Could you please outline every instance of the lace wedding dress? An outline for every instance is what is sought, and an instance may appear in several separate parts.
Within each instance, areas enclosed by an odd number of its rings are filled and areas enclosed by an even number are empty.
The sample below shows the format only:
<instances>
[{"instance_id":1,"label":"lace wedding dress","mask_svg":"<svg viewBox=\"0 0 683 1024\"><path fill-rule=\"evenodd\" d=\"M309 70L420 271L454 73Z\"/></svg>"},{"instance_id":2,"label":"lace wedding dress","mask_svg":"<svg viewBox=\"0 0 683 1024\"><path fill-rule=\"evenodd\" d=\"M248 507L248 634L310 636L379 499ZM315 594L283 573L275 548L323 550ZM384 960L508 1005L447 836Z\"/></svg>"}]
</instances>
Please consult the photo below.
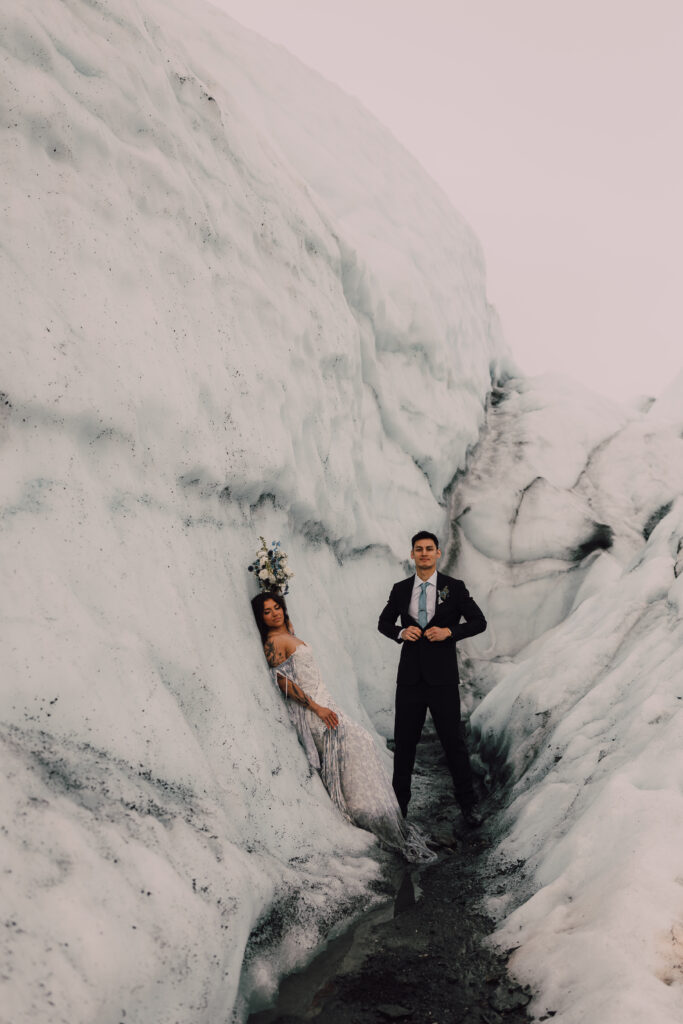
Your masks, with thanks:
<instances>
[{"instance_id":1,"label":"lace wedding dress","mask_svg":"<svg viewBox=\"0 0 683 1024\"><path fill-rule=\"evenodd\" d=\"M289 699L285 702L292 722L312 767L319 772L331 799L342 815L353 824L374 833L385 848L399 852L411 863L430 863L437 857L426 843L427 837L414 826L406 823L401 814L392 786L372 737L360 724L342 714L324 684L311 647L302 643L285 661L270 670L272 678L280 691L278 676L294 681L313 701L334 711L340 717L337 729L328 729L314 712Z\"/></svg>"}]
</instances>

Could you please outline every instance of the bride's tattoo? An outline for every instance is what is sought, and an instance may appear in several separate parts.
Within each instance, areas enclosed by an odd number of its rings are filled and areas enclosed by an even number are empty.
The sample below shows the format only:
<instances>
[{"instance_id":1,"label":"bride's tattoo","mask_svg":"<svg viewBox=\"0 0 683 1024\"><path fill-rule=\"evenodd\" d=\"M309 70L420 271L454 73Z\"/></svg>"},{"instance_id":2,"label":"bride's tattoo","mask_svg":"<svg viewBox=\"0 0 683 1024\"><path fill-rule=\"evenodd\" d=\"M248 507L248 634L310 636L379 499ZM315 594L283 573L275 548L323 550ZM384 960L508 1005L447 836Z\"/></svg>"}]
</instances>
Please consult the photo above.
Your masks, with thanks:
<instances>
[{"instance_id":1,"label":"bride's tattoo","mask_svg":"<svg viewBox=\"0 0 683 1024\"><path fill-rule=\"evenodd\" d=\"M273 640L266 640L264 647L265 656L269 666L274 667L281 663L285 660L284 656L281 652L277 651L275 644Z\"/></svg>"},{"instance_id":2,"label":"bride's tattoo","mask_svg":"<svg viewBox=\"0 0 683 1024\"><path fill-rule=\"evenodd\" d=\"M306 708L312 708L312 703L310 698L301 688L285 675L278 673L277 678L278 684L280 688L285 696ZM284 686L281 681L284 680Z\"/></svg>"},{"instance_id":3,"label":"bride's tattoo","mask_svg":"<svg viewBox=\"0 0 683 1024\"><path fill-rule=\"evenodd\" d=\"M264 650L267 662L271 667L275 665L275 643L271 640L266 640L264 646Z\"/></svg>"}]
</instances>

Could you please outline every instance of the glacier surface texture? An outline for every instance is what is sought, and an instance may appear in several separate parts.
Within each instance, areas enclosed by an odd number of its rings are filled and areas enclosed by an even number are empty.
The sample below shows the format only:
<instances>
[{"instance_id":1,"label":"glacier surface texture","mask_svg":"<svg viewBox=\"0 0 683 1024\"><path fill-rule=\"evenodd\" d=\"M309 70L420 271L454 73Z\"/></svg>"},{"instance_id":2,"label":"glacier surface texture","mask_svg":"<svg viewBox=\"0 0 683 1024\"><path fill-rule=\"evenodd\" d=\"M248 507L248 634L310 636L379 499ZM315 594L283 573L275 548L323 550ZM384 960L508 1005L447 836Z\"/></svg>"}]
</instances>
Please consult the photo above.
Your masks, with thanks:
<instances>
[{"instance_id":1,"label":"glacier surface texture","mask_svg":"<svg viewBox=\"0 0 683 1024\"><path fill-rule=\"evenodd\" d=\"M476 237L413 158L354 100L208 5L177 0L8 0L2 10L2 328L5 355L0 405L4 663L1 723L3 912L0 1005L6 1021L217 1024L268 1003L284 973L300 966L336 927L375 902L385 859L371 836L342 822L308 766L268 675L249 607L254 582L246 570L261 536L280 539L296 572L289 605L298 634L314 645L328 685L341 707L369 727L382 751L391 729L396 650L375 632L376 620L391 583L405 572L411 532L424 525L448 537L447 560L485 607L492 629L463 646L473 733L496 786L510 787L507 829L496 856L524 864L515 890L491 903L501 943L557 1021L610 1021L679 1020L683 985L682 774L683 378L653 404L620 408L560 380L520 379L486 295L483 257Z\"/></svg>"}]
</instances>

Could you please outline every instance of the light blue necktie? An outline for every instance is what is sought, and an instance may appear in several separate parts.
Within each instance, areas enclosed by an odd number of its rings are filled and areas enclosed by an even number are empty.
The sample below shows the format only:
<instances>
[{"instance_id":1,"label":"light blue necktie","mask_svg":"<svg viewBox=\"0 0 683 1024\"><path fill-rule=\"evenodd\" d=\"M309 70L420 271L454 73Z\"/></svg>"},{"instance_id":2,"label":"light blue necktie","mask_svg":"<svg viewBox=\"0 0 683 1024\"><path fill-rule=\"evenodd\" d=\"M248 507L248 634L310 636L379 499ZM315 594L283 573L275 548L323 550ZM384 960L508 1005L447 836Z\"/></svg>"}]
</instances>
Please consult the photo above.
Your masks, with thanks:
<instances>
[{"instance_id":1,"label":"light blue necktie","mask_svg":"<svg viewBox=\"0 0 683 1024\"><path fill-rule=\"evenodd\" d=\"M426 627L428 619L427 610L427 605L426 592L428 584L427 582L422 582L420 589L420 593L418 605L418 620L419 624L422 629Z\"/></svg>"}]
</instances>

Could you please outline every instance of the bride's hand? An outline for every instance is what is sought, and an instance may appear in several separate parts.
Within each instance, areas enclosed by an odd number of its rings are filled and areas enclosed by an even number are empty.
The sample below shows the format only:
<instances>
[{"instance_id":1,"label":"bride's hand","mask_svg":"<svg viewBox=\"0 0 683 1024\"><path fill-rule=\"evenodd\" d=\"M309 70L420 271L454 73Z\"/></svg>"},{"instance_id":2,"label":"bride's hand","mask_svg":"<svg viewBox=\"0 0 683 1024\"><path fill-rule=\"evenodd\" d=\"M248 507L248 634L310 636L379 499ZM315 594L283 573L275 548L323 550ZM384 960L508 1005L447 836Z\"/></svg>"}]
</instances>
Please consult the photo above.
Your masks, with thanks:
<instances>
[{"instance_id":1,"label":"bride's hand","mask_svg":"<svg viewBox=\"0 0 683 1024\"><path fill-rule=\"evenodd\" d=\"M336 729L339 723L339 720L337 714L329 708L318 706L316 712L328 729Z\"/></svg>"}]
</instances>

